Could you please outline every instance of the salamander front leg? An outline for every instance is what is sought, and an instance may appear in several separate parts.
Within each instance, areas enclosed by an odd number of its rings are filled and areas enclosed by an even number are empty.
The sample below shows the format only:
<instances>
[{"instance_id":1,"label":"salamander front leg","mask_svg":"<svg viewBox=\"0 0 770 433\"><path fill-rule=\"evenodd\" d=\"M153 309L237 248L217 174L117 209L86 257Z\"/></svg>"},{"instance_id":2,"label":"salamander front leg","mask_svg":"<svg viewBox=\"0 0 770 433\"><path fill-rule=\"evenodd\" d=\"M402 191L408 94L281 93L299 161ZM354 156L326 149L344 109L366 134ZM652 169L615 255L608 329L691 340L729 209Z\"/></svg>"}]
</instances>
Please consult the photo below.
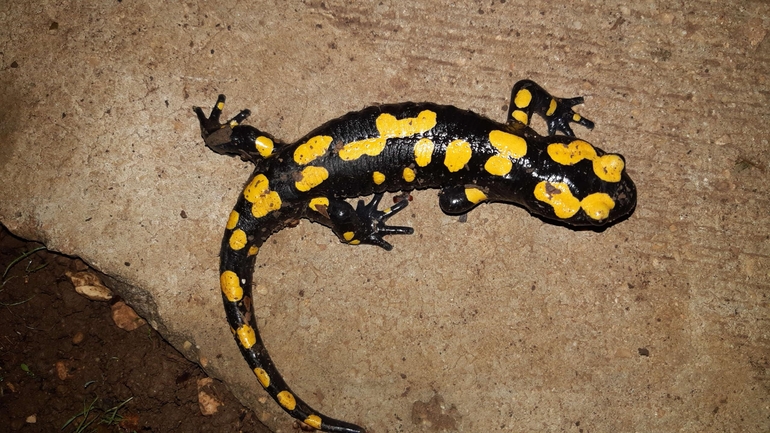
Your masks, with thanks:
<instances>
[{"instance_id":1,"label":"salamander front leg","mask_svg":"<svg viewBox=\"0 0 770 433\"><path fill-rule=\"evenodd\" d=\"M412 234L414 230L410 227L398 226L391 226L384 224L388 219L403 209L408 205L408 200L405 199L382 211L377 209L378 205L384 195L380 193L375 195L367 205L360 199L355 210L350 204L343 200L335 199L330 199L327 212L332 224L332 229L342 242L354 245L363 244L370 244L379 246L387 250L391 250L393 246L383 239L383 236L397 234Z\"/></svg>"},{"instance_id":2,"label":"salamander front leg","mask_svg":"<svg viewBox=\"0 0 770 433\"><path fill-rule=\"evenodd\" d=\"M530 80L521 80L513 86L507 119L507 123L518 122L529 125L532 114L536 113L546 121L549 135L555 135L557 131L574 138L574 134L569 124L575 123L590 129L594 128L594 123L574 112L571 107L584 103L583 97L567 98L558 98L553 96L536 83Z\"/></svg>"},{"instance_id":3,"label":"salamander front leg","mask_svg":"<svg viewBox=\"0 0 770 433\"><path fill-rule=\"evenodd\" d=\"M241 111L225 123L220 123L220 118L226 99L224 95L219 95L217 100L208 118L200 107L192 107L199 120L201 131L201 135L208 147L215 152L221 154L240 156L241 158L258 164L262 159L269 158L274 154L276 146L272 137L251 126L240 124L252 114L248 109Z\"/></svg>"}]
</instances>

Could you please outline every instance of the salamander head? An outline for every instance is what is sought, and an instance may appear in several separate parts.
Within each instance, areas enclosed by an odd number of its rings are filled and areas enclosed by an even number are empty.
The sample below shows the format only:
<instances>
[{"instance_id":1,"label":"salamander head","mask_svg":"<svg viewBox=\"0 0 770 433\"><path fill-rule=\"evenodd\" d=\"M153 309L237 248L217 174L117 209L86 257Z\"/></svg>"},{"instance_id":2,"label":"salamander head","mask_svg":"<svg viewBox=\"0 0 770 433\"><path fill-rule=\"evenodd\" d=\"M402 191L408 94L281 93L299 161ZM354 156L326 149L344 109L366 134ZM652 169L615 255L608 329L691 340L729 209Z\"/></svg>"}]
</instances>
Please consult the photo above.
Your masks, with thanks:
<instances>
[{"instance_id":1,"label":"salamander head","mask_svg":"<svg viewBox=\"0 0 770 433\"><path fill-rule=\"evenodd\" d=\"M610 225L629 216L636 208L636 187L625 170L625 161L621 155L603 154L600 162L584 160L569 166L561 166L559 170L553 170L553 165L542 173L553 173L548 176L536 177L533 194L527 198L526 205L533 213L545 218L558 221L570 226L583 226L598 227Z\"/></svg>"}]
</instances>

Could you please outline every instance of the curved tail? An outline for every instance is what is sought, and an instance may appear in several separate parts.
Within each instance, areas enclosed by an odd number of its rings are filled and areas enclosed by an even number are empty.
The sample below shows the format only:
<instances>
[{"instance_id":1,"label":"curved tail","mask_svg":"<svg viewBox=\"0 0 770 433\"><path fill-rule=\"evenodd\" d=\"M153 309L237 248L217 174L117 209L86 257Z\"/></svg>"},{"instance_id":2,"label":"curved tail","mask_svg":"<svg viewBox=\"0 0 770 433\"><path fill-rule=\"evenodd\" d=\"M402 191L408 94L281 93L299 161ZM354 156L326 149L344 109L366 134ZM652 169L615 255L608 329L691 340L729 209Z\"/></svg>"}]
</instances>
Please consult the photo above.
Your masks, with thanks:
<instances>
[{"instance_id":1,"label":"curved tail","mask_svg":"<svg viewBox=\"0 0 770 433\"><path fill-rule=\"evenodd\" d=\"M353 424L327 417L309 406L297 396L287 385L276 368L269 355L258 332L251 289L256 256L261 245L269 234L285 226L286 216L279 219L268 215L261 218L255 218L249 209L254 206L245 198L248 194L244 193L230 216L222 243L220 267L220 281L226 316L237 344L243 356L259 382L272 398L287 412L293 417L316 429L329 432L350 433L365 433L363 428Z\"/></svg>"},{"instance_id":2,"label":"curved tail","mask_svg":"<svg viewBox=\"0 0 770 433\"><path fill-rule=\"evenodd\" d=\"M259 382L271 397L291 416L311 427L322 431L341 433L365 433L365 429L356 425L328 417L313 409L297 396L287 385L273 363L260 337L254 313L251 287L256 258L259 248L272 233L283 228L298 217L285 208L281 210L281 199L277 192L270 190L269 180L257 170L247 184L228 220L220 252L220 283L226 316L239 349ZM246 109L224 124L219 121L225 99L224 95L220 95L208 118L199 107L194 108L201 125L201 133L208 147L218 153L236 155L253 162L259 167L261 161L274 155L273 139L255 128L239 124L250 114Z\"/></svg>"}]
</instances>

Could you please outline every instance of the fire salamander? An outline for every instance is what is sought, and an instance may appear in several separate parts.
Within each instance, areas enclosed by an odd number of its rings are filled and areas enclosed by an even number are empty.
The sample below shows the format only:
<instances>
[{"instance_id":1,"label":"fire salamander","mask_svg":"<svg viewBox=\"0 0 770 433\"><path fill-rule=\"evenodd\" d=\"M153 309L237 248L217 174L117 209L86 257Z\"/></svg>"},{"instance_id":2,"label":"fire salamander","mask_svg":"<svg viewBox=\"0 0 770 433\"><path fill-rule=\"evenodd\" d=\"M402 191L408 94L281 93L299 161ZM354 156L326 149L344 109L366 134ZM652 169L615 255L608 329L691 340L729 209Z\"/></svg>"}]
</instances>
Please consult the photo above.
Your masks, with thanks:
<instances>
[{"instance_id":1,"label":"fire salamander","mask_svg":"<svg viewBox=\"0 0 770 433\"><path fill-rule=\"evenodd\" d=\"M221 94L208 117L195 106L205 144L216 153L239 156L256 166L228 219L221 248L220 283L227 318L237 344L261 386L286 412L311 428L329 432L362 433L364 428L325 416L302 401L285 383L269 356L258 332L251 292L256 253L270 235L305 218L329 226L344 244L373 244L390 251L392 247L382 236L413 233L412 228L386 225L386 221L409 204L405 196L383 211L377 208L384 192L439 188L439 205L446 214L463 214L483 202L504 202L519 205L534 215L570 226L605 226L631 214L636 205L636 189L626 170L623 156L605 152L574 136L570 122L592 129L594 123L572 111L572 107L583 102L583 98L556 99L533 81L525 80L514 85L506 121L502 124L470 111L429 103L408 103L374 106L344 115L317 128L294 144L284 144L254 127L241 124L251 113L245 109L226 123L219 123L226 97ZM541 136L528 126L534 113L545 119L549 135ZM361 199L355 208L344 199L374 194L368 205Z\"/></svg>"}]
</instances>

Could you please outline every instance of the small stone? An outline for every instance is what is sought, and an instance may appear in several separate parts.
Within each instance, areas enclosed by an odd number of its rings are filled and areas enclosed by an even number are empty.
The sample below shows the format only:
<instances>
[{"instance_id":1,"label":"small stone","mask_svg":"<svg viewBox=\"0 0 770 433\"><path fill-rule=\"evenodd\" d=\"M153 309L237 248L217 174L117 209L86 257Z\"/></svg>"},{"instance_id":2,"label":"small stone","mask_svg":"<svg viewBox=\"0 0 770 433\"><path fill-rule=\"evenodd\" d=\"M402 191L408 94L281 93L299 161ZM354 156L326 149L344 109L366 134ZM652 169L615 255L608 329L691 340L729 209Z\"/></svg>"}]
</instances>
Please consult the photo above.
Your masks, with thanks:
<instances>
[{"instance_id":1,"label":"small stone","mask_svg":"<svg viewBox=\"0 0 770 433\"><path fill-rule=\"evenodd\" d=\"M205 416L210 416L216 414L218 411L218 407L222 405L222 402L213 395L213 380L210 378L202 378L197 381L198 391L198 401L201 414Z\"/></svg>"},{"instance_id":2,"label":"small stone","mask_svg":"<svg viewBox=\"0 0 770 433\"><path fill-rule=\"evenodd\" d=\"M146 323L134 310L123 302L120 301L111 306L112 314L112 318L114 322L118 327L127 331L132 331L142 326Z\"/></svg>"},{"instance_id":3,"label":"small stone","mask_svg":"<svg viewBox=\"0 0 770 433\"><path fill-rule=\"evenodd\" d=\"M60 380L65 380L70 377L69 373L68 372L68 368L65 363L64 361L57 361L55 364L55 369L57 376Z\"/></svg>"},{"instance_id":4,"label":"small stone","mask_svg":"<svg viewBox=\"0 0 770 433\"><path fill-rule=\"evenodd\" d=\"M76 292L91 300L100 301L108 301L113 298L113 294L110 289L105 286L97 275L91 271L71 272L67 271L65 275L70 278L71 282L75 287Z\"/></svg>"},{"instance_id":5,"label":"small stone","mask_svg":"<svg viewBox=\"0 0 770 433\"><path fill-rule=\"evenodd\" d=\"M83 332L78 332L73 336L72 341L73 345L77 345L84 341L85 336Z\"/></svg>"}]
</instances>

